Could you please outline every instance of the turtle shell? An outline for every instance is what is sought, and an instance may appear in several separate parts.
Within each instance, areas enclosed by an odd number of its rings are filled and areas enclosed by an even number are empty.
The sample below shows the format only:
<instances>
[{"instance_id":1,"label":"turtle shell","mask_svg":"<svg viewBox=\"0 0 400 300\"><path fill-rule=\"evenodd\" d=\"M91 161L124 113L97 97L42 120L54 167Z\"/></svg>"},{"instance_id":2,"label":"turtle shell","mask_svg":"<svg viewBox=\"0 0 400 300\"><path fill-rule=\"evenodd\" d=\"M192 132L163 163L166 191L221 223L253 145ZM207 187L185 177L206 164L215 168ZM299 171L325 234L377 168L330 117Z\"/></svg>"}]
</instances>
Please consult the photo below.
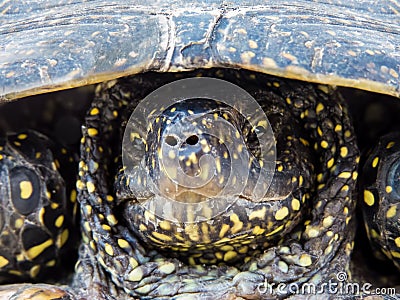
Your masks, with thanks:
<instances>
[{"instance_id":1,"label":"turtle shell","mask_svg":"<svg viewBox=\"0 0 400 300\"><path fill-rule=\"evenodd\" d=\"M335 85L343 85L398 96L400 92L399 83L399 42L398 5L390 1L375 2L368 0L354 2L330 1L268 1L235 1L199 0L188 3L176 0L143 2L135 0L127 4L123 1L74 1L61 0L46 2L2 2L0 12L0 99L7 100L50 91L85 85L150 70L163 72L191 70L198 68L220 67L243 68L285 77Z\"/></svg>"}]
</instances>

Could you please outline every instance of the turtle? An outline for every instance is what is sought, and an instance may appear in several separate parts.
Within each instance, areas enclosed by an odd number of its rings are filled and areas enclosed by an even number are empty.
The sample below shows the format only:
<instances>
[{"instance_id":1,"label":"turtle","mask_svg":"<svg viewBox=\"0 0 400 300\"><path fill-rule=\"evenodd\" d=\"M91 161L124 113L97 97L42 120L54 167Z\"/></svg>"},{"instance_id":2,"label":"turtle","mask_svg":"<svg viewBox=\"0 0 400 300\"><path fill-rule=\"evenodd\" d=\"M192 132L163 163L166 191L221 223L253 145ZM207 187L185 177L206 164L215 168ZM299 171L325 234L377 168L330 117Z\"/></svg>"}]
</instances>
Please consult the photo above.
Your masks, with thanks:
<instances>
[{"instance_id":1,"label":"turtle","mask_svg":"<svg viewBox=\"0 0 400 300\"><path fill-rule=\"evenodd\" d=\"M80 207L82 240L73 279L64 286L55 286L41 283L1 286L0 295L17 299L42 295L48 298L78 299L91 297L101 299L139 298L144 299L175 299L282 298L301 292L302 288L327 287L324 283L332 281L339 283L351 278L349 267L355 232L356 182L358 174L359 151L346 103L333 86L347 86L399 97L397 8L394 2L382 2L371 7L368 1L354 3L301 1L294 3L283 1L196 1L188 4L172 0L143 3L101 2L3 3L0 29L2 33L0 69L1 75L1 99L7 101L41 93L96 83L94 99L83 123L77 187L77 201ZM194 215L181 210L169 210L167 201L160 209L175 217L187 217L183 222L165 219L144 205L159 188L168 191L175 185L165 184L162 171L175 170L161 165L176 157L163 149L177 150L179 166L196 178L208 165L208 158L223 161L212 170L223 183L229 171L229 161L244 154L249 159L249 184L230 184L228 190L240 195L210 219L189 220ZM160 86L199 76L220 78L239 86L255 99L270 121L259 119L254 127L240 98L232 105L202 97L165 107L151 101L146 124L130 122L130 117L143 101ZM254 201L254 193L265 164L260 137L272 128L275 133L276 149L271 152L278 158L272 165L274 173L267 192ZM139 167L127 173L122 150L126 131L131 153L125 159ZM213 137L198 128L214 128L213 118L233 130L218 130ZM185 189L172 201L182 204L191 190ZM218 182L203 191L208 197L219 186ZM204 202L202 197L191 197L190 207ZM209 204L202 208L214 214ZM148 179L156 182L149 190ZM192 120L189 125L182 126L184 120ZM226 155L229 144L233 151Z\"/></svg>"}]
</instances>

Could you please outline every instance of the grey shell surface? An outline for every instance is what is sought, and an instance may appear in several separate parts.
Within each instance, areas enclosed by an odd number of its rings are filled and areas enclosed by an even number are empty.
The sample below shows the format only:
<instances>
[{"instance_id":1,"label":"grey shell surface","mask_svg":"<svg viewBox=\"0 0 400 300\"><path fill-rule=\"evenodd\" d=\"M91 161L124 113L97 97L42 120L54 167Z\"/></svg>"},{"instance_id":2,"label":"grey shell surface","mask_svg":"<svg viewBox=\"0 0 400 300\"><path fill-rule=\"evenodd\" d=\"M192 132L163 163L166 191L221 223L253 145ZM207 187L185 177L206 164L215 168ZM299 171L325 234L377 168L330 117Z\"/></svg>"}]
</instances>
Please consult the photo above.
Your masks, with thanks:
<instances>
[{"instance_id":1,"label":"grey shell surface","mask_svg":"<svg viewBox=\"0 0 400 300\"><path fill-rule=\"evenodd\" d=\"M75 1L71 0L33 1L0 1L0 102L24 96L89 84L150 70L163 72L189 70L201 67L241 67L280 76L336 85L349 86L399 96L400 52L400 4L395 1L374 1L370 0L348 1L309 1L305 0L289 1L280 0L268 1L223 1L199 0L188 2L175 0L165 1L107 1L101 0Z\"/></svg>"}]
</instances>

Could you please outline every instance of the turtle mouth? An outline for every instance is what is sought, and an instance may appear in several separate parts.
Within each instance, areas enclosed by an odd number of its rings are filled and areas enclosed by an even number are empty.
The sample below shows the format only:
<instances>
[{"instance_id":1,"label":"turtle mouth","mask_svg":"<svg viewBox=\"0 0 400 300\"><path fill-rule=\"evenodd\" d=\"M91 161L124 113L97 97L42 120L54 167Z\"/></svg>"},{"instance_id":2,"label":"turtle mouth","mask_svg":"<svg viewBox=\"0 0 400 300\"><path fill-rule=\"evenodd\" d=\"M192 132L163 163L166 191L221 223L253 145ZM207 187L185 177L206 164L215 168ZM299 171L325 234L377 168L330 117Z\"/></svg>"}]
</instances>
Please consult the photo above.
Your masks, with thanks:
<instances>
[{"instance_id":1,"label":"turtle mouth","mask_svg":"<svg viewBox=\"0 0 400 300\"><path fill-rule=\"evenodd\" d=\"M192 264L241 263L247 257L277 240L296 226L311 194L313 178L311 153L300 140L302 133L295 129L296 125L284 105L275 99L273 94L254 94L256 98L236 86L218 80L215 87L208 81L205 87L196 79L195 83L177 81L164 87L161 92L154 91L130 109L131 114L122 135L122 168L116 177L115 190L126 226L148 246L172 257L178 257ZM217 99L210 99L209 94L197 94L197 89L203 93L205 89L218 89ZM303 153L302 157L291 160L296 150ZM171 91L184 90L183 95L171 95ZM184 93L190 89L190 95Z\"/></svg>"}]
</instances>

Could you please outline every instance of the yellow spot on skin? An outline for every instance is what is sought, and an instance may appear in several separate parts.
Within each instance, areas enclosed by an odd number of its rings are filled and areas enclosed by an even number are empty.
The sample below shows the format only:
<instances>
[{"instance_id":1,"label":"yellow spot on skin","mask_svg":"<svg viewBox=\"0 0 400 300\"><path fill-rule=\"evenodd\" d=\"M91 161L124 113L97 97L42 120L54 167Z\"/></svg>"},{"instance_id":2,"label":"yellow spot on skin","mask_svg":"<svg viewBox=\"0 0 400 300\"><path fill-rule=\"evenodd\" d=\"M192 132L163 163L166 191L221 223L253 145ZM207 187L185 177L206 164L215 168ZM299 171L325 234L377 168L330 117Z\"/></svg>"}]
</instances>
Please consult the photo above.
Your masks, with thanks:
<instances>
[{"instance_id":1,"label":"yellow spot on skin","mask_svg":"<svg viewBox=\"0 0 400 300\"><path fill-rule=\"evenodd\" d=\"M364 202L369 206L373 206L374 204L374 200L375 202L374 196L370 191L366 190L364 190Z\"/></svg>"},{"instance_id":2,"label":"yellow spot on skin","mask_svg":"<svg viewBox=\"0 0 400 300\"><path fill-rule=\"evenodd\" d=\"M300 257L299 262L300 266L307 267L311 265L312 263L311 257L307 254L302 254Z\"/></svg>"},{"instance_id":3,"label":"yellow spot on skin","mask_svg":"<svg viewBox=\"0 0 400 300\"><path fill-rule=\"evenodd\" d=\"M395 205L392 205L388 210L386 214L386 217L389 218L394 218L392 217L396 216L397 209Z\"/></svg>"},{"instance_id":4,"label":"yellow spot on skin","mask_svg":"<svg viewBox=\"0 0 400 300\"><path fill-rule=\"evenodd\" d=\"M93 241L89 241L91 242L89 243L91 248L95 251L97 251L97 249L96 244L94 240L91 240Z\"/></svg>"},{"instance_id":5,"label":"yellow spot on skin","mask_svg":"<svg viewBox=\"0 0 400 300\"><path fill-rule=\"evenodd\" d=\"M316 108L316 113L319 114L323 109L324 111L324 105L322 103L318 103L317 107Z\"/></svg>"},{"instance_id":6,"label":"yellow spot on skin","mask_svg":"<svg viewBox=\"0 0 400 300\"><path fill-rule=\"evenodd\" d=\"M293 210L298 211L300 208L300 202L299 200L294 198L293 200L292 198L291 205Z\"/></svg>"},{"instance_id":7,"label":"yellow spot on skin","mask_svg":"<svg viewBox=\"0 0 400 300\"><path fill-rule=\"evenodd\" d=\"M19 183L20 191L20 197L25 200L29 198L32 194L33 190L32 183L29 181L22 181Z\"/></svg>"},{"instance_id":8,"label":"yellow spot on skin","mask_svg":"<svg viewBox=\"0 0 400 300\"><path fill-rule=\"evenodd\" d=\"M377 164L378 166L379 161L379 157L375 157L372 162L372 167L375 168L376 168Z\"/></svg>"},{"instance_id":9,"label":"yellow spot on skin","mask_svg":"<svg viewBox=\"0 0 400 300\"><path fill-rule=\"evenodd\" d=\"M331 253L333 249L333 247L334 246L330 245L325 249L324 254L327 255Z\"/></svg>"},{"instance_id":10,"label":"yellow spot on skin","mask_svg":"<svg viewBox=\"0 0 400 300\"><path fill-rule=\"evenodd\" d=\"M230 217L230 219L234 224L231 229L231 232L234 234L240 231L243 227L243 222L241 222L238 216L239 215L233 214Z\"/></svg>"},{"instance_id":11,"label":"yellow spot on skin","mask_svg":"<svg viewBox=\"0 0 400 300\"><path fill-rule=\"evenodd\" d=\"M391 68L389 71L389 74L394 77L397 78L399 77L399 75L395 70Z\"/></svg>"},{"instance_id":12,"label":"yellow spot on skin","mask_svg":"<svg viewBox=\"0 0 400 300\"><path fill-rule=\"evenodd\" d=\"M92 213L92 207L90 205L86 205L85 207L87 215L91 215Z\"/></svg>"},{"instance_id":13,"label":"yellow spot on skin","mask_svg":"<svg viewBox=\"0 0 400 300\"><path fill-rule=\"evenodd\" d=\"M110 231L111 229L111 227L110 226L106 224L102 224L102 228L107 231Z\"/></svg>"},{"instance_id":14,"label":"yellow spot on skin","mask_svg":"<svg viewBox=\"0 0 400 300\"><path fill-rule=\"evenodd\" d=\"M218 173L220 174L221 172L221 163L219 157L216 157L215 160L215 165Z\"/></svg>"},{"instance_id":15,"label":"yellow spot on skin","mask_svg":"<svg viewBox=\"0 0 400 300\"><path fill-rule=\"evenodd\" d=\"M260 235L264 233L265 231L265 229L264 229L257 225L258 226L255 226L252 232L254 235Z\"/></svg>"},{"instance_id":16,"label":"yellow spot on skin","mask_svg":"<svg viewBox=\"0 0 400 300\"><path fill-rule=\"evenodd\" d=\"M88 128L87 132L90 137L93 137L97 135L98 134L98 130L94 128Z\"/></svg>"},{"instance_id":17,"label":"yellow spot on skin","mask_svg":"<svg viewBox=\"0 0 400 300\"><path fill-rule=\"evenodd\" d=\"M344 215L348 215L349 211L348 207L344 207L343 209L343 213Z\"/></svg>"},{"instance_id":18,"label":"yellow spot on skin","mask_svg":"<svg viewBox=\"0 0 400 300\"><path fill-rule=\"evenodd\" d=\"M235 249L230 245L227 245L220 247L220 251L221 250L225 252L232 251Z\"/></svg>"},{"instance_id":19,"label":"yellow spot on skin","mask_svg":"<svg viewBox=\"0 0 400 300\"><path fill-rule=\"evenodd\" d=\"M131 257L129 259L129 264L132 268L136 268L139 264L138 264L137 260Z\"/></svg>"},{"instance_id":20,"label":"yellow spot on skin","mask_svg":"<svg viewBox=\"0 0 400 300\"><path fill-rule=\"evenodd\" d=\"M394 240L397 247L400 248L400 237L398 237Z\"/></svg>"},{"instance_id":21,"label":"yellow spot on skin","mask_svg":"<svg viewBox=\"0 0 400 300\"><path fill-rule=\"evenodd\" d=\"M163 265L161 265L158 269L161 273L166 274L170 274L175 271L175 266L172 262L168 262Z\"/></svg>"},{"instance_id":22,"label":"yellow spot on skin","mask_svg":"<svg viewBox=\"0 0 400 300\"><path fill-rule=\"evenodd\" d=\"M352 50L348 50L347 53L352 56L355 57L357 56L357 53Z\"/></svg>"},{"instance_id":23,"label":"yellow spot on skin","mask_svg":"<svg viewBox=\"0 0 400 300\"><path fill-rule=\"evenodd\" d=\"M169 158L171 159L175 159L176 155L174 150L169 150L168 155Z\"/></svg>"},{"instance_id":24,"label":"yellow spot on skin","mask_svg":"<svg viewBox=\"0 0 400 300\"><path fill-rule=\"evenodd\" d=\"M250 48L254 49L258 48L257 42L253 40L249 40L248 43Z\"/></svg>"},{"instance_id":25,"label":"yellow spot on skin","mask_svg":"<svg viewBox=\"0 0 400 300\"><path fill-rule=\"evenodd\" d=\"M335 132L338 132L342 130L342 126L339 124L335 126Z\"/></svg>"},{"instance_id":26,"label":"yellow spot on skin","mask_svg":"<svg viewBox=\"0 0 400 300\"><path fill-rule=\"evenodd\" d=\"M221 227L220 233L219 234L219 238L223 238L228 230L230 229L230 226L227 224L223 224Z\"/></svg>"},{"instance_id":27,"label":"yellow spot on skin","mask_svg":"<svg viewBox=\"0 0 400 300\"><path fill-rule=\"evenodd\" d=\"M287 207L283 207L277 211L275 215L275 219L279 221L284 219L289 213L289 211Z\"/></svg>"},{"instance_id":28,"label":"yellow spot on skin","mask_svg":"<svg viewBox=\"0 0 400 300\"><path fill-rule=\"evenodd\" d=\"M5 257L1 256L0 257L0 268L4 268L3 267L9 264L9 262Z\"/></svg>"},{"instance_id":29,"label":"yellow spot on skin","mask_svg":"<svg viewBox=\"0 0 400 300\"><path fill-rule=\"evenodd\" d=\"M152 235L156 238L163 241L171 242L172 240L172 238L170 236L156 232L152 232Z\"/></svg>"},{"instance_id":30,"label":"yellow spot on skin","mask_svg":"<svg viewBox=\"0 0 400 300\"><path fill-rule=\"evenodd\" d=\"M325 149L328 148L329 145L327 141L323 140L322 142L321 140L321 147Z\"/></svg>"},{"instance_id":31,"label":"yellow spot on skin","mask_svg":"<svg viewBox=\"0 0 400 300\"><path fill-rule=\"evenodd\" d=\"M90 224L88 222L84 222L84 229L88 232L92 231L91 230Z\"/></svg>"},{"instance_id":32,"label":"yellow spot on skin","mask_svg":"<svg viewBox=\"0 0 400 300\"><path fill-rule=\"evenodd\" d=\"M87 182L86 186L89 193L93 193L95 190L95 186L92 182L88 181L90 182Z\"/></svg>"},{"instance_id":33,"label":"yellow spot on skin","mask_svg":"<svg viewBox=\"0 0 400 300\"><path fill-rule=\"evenodd\" d=\"M301 175L299 175L299 186L302 186L303 184L303 176Z\"/></svg>"},{"instance_id":34,"label":"yellow spot on skin","mask_svg":"<svg viewBox=\"0 0 400 300\"><path fill-rule=\"evenodd\" d=\"M27 138L27 134L19 134L17 137L18 139L23 140Z\"/></svg>"},{"instance_id":35,"label":"yellow spot on skin","mask_svg":"<svg viewBox=\"0 0 400 300\"><path fill-rule=\"evenodd\" d=\"M122 248L129 248L129 244L126 240L122 239L118 239L118 245Z\"/></svg>"},{"instance_id":36,"label":"yellow spot on skin","mask_svg":"<svg viewBox=\"0 0 400 300\"><path fill-rule=\"evenodd\" d=\"M75 189L74 188L71 192L70 197L70 201L73 203L75 203L77 198L77 193Z\"/></svg>"},{"instance_id":37,"label":"yellow spot on skin","mask_svg":"<svg viewBox=\"0 0 400 300\"><path fill-rule=\"evenodd\" d=\"M237 257L237 253L234 251L229 251L225 253L224 257L224 261L226 262L231 260Z\"/></svg>"},{"instance_id":38,"label":"yellow spot on skin","mask_svg":"<svg viewBox=\"0 0 400 300\"><path fill-rule=\"evenodd\" d=\"M249 219L250 221L257 218L261 220L263 220L265 217L266 210L267 210L265 206L263 207L261 207L263 208L252 212L249 216Z\"/></svg>"},{"instance_id":39,"label":"yellow spot on skin","mask_svg":"<svg viewBox=\"0 0 400 300\"><path fill-rule=\"evenodd\" d=\"M55 225L58 229L59 228L63 225L64 220L64 216L62 215L61 215L56 219L55 224Z\"/></svg>"},{"instance_id":40,"label":"yellow spot on skin","mask_svg":"<svg viewBox=\"0 0 400 300\"><path fill-rule=\"evenodd\" d=\"M37 265L33 266L30 270L30 275L32 278L36 278L40 271L40 265Z\"/></svg>"},{"instance_id":41,"label":"yellow spot on skin","mask_svg":"<svg viewBox=\"0 0 400 300\"><path fill-rule=\"evenodd\" d=\"M392 190L393 190L391 186L386 186L385 189L386 193L388 193L388 194L392 192Z\"/></svg>"},{"instance_id":42,"label":"yellow spot on skin","mask_svg":"<svg viewBox=\"0 0 400 300\"><path fill-rule=\"evenodd\" d=\"M309 146L309 142L305 139L303 138L298 139L301 141L303 145L308 146Z\"/></svg>"},{"instance_id":43,"label":"yellow spot on skin","mask_svg":"<svg viewBox=\"0 0 400 300\"><path fill-rule=\"evenodd\" d=\"M329 169L333 167L332 166L334 165L334 158L332 158L327 162L327 166Z\"/></svg>"},{"instance_id":44,"label":"yellow spot on skin","mask_svg":"<svg viewBox=\"0 0 400 300\"><path fill-rule=\"evenodd\" d=\"M306 233L309 237L310 238L314 238L319 236L319 231L318 229L311 226L307 226L306 229Z\"/></svg>"},{"instance_id":45,"label":"yellow spot on skin","mask_svg":"<svg viewBox=\"0 0 400 300\"><path fill-rule=\"evenodd\" d=\"M106 243L105 245L105 249L106 253L110 255L111 256L115 255L114 254L114 252L112 246L110 244Z\"/></svg>"},{"instance_id":46,"label":"yellow spot on skin","mask_svg":"<svg viewBox=\"0 0 400 300\"><path fill-rule=\"evenodd\" d=\"M400 253L395 251L392 251L390 252L393 257L396 258L400 258Z\"/></svg>"},{"instance_id":47,"label":"yellow spot on skin","mask_svg":"<svg viewBox=\"0 0 400 300\"><path fill-rule=\"evenodd\" d=\"M26 256L29 260L33 260L34 259L38 256L45 250L50 246L53 245L53 241L52 239L48 239L48 240L44 242L41 244L34 246L27 250L26 251Z\"/></svg>"},{"instance_id":48,"label":"yellow spot on skin","mask_svg":"<svg viewBox=\"0 0 400 300\"><path fill-rule=\"evenodd\" d=\"M67 240L68 240L69 235L69 231L70 230L66 229L58 236L57 243L56 241L58 248L59 248L63 247Z\"/></svg>"},{"instance_id":49,"label":"yellow spot on skin","mask_svg":"<svg viewBox=\"0 0 400 300\"><path fill-rule=\"evenodd\" d=\"M160 228L167 231L171 230L171 225L169 221L164 220L159 223Z\"/></svg>"},{"instance_id":50,"label":"yellow spot on skin","mask_svg":"<svg viewBox=\"0 0 400 300\"><path fill-rule=\"evenodd\" d=\"M388 149L392 148L395 144L395 142L391 141L393 142L389 142L386 147L386 149Z\"/></svg>"},{"instance_id":51,"label":"yellow spot on skin","mask_svg":"<svg viewBox=\"0 0 400 300\"><path fill-rule=\"evenodd\" d=\"M53 259L53 260L48 261L46 264L47 267L52 267L56 265L56 260Z\"/></svg>"},{"instance_id":52,"label":"yellow spot on skin","mask_svg":"<svg viewBox=\"0 0 400 300\"><path fill-rule=\"evenodd\" d=\"M321 173L320 172L317 176L317 180L318 182L322 182L323 178L323 174Z\"/></svg>"},{"instance_id":53,"label":"yellow spot on skin","mask_svg":"<svg viewBox=\"0 0 400 300\"><path fill-rule=\"evenodd\" d=\"M129 273L127 278L129 281L136 282L140 281L143 277L143 270L142 272L141 268L137 268L135 269Z\"/></svg>"},{"instance_id":54,"label":"yellow spot on skin","mask_svg":"<svg viewBox=\"0 0 400 300\"><path fill-rule=\"evenodd\" d=\"M343 172L339 174L338 177L341 178L347 179L351 177L352 175L352 173L348 172Z\"/></svg>"},{"instance_id":55,"label":"yellow spot on skin","mask_svg":"<svg viewBox=\"0 0 400 300\"><path fill-rule=\"evenodd\" d=\"M109 195L107 195L106 198L108 202L112 202L114 200L113 196Z\"/></svg>"},{"instance_id":56,"label":"yellow spot on skin","mask_svg":"<svg viewBox=\"0 0 400 300\"><path fill-rule=\"evenodd\" d=\"M106 218L110 225L113 226L117 224L118 222L118 221L115 217L115 216L110 214L109 216L108 214Z\"/></svg>"},{"instance_id":57,"label":"yellow spot on skin","mask_svg":"<svg viewBox=\"0 0 400 300\"><path fill-rule=\"evenodd\" d=\"M15 222L15 227L18 229L22 227L24 223L24 220L22 218L18 218Z\"/></svg>"},{"instance_id":58,"label":"yellow spot on skin","mask_svg":"<svg viewBox=\"0 0 400 300\"><path fill-rule=\"evenodd\" d=\"M325 217L323 220L323 227L327 228L331 226L333 224L334 218L331 216L327 216L329 217Z\"/></svg>"},{"instance_id":59,"label":"yellow spot on skin","mask_svg":"<svg viewBox=\"0 0 400 300\"><path fill-rule=\"evenodd\" d=\"M93 115L98 115L99 113L99 109L95 107L96 108L91 109L90 114L90 115L95 116Z\"/></svg>"},{"instance_id":60,"label":"yellow spot on skin","mask_svg":"<svg viewBox=\"0 0 400 300\"><path fill-rule=\"evenodd\" d=\"M278 171L281 172L283 171L283 166L281 165L280 164L277 168Z\"/></svg>"},{"instance_id":61,"label":"yellow spot on skin","mask_svg":"<svg viewBox=\"0 0 400 300\"><path fill-rule=\"evenodd\" d=\"M76 185L77 189L79 190L83 190L85 186L83 182L81 180L77 180Z\"/></svg>"},{"instance_id":62,"label":"yellow spot on skin","mask_svg":"<svg viewBox=\"0 0 400 300\"><path fill-rule=\"evenodd\" d=\"M263 58L262 62L263 66L270 68L276 68L277 66L276 62L271 58L266 57L264 58Z\"/></svg>"},{"instance_id":63,"label":"yellow spot on skin","mask_svg":"<svg viewBox=\"0 0 400 300\"><path fill-rule=\"evenodd\" d=\"M348 148L344 146L340 148L340 155L343 159L344 158L348 155Z\"/></svg>"},{"instance_id":64,"label":"yellow spot on skin","mask_svg":"<svg viewBox=\"0 0 400 300\"><path fill-rule=\"evenodd\" d=\"M250 51L246 51L244 52L243 52L240 56L243 63L247 64L251 62L252 61L250 60L256 56L254 52Z\"/></svg>"}]
</instances>

